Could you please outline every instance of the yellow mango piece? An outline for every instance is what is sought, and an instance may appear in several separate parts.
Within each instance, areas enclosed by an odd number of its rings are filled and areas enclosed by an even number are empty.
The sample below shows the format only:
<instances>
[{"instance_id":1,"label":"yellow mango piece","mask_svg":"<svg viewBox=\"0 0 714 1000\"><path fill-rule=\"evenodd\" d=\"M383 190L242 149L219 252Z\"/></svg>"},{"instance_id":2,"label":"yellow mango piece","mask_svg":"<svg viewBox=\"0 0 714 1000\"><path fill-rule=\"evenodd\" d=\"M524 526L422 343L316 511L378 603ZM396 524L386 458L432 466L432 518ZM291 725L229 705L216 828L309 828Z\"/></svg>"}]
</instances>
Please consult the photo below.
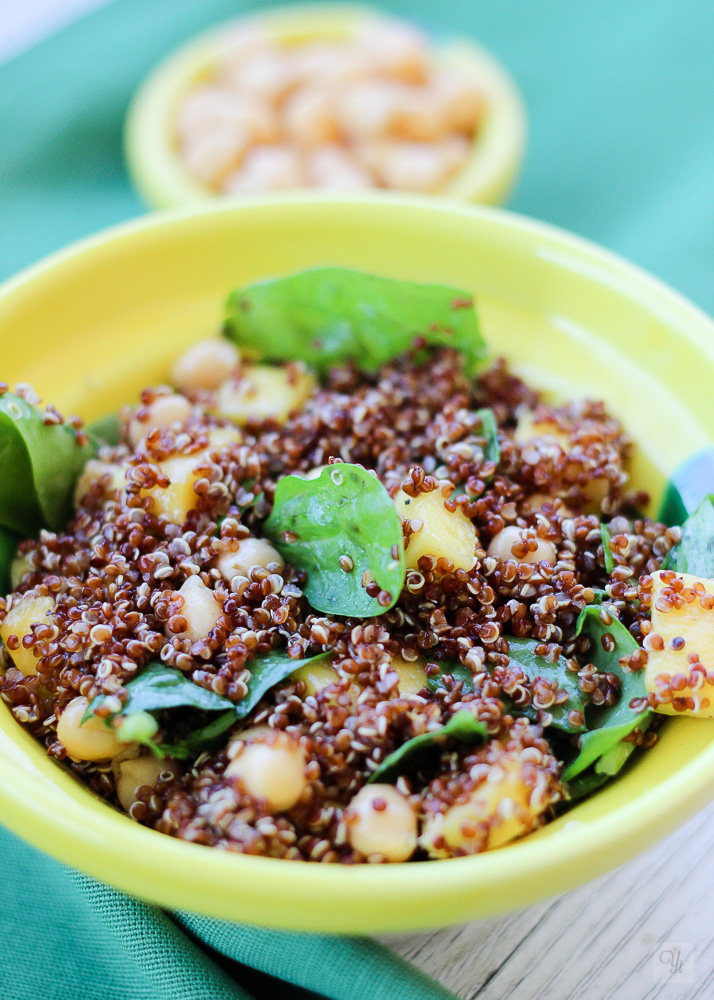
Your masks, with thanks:
<instances>
[{"instance_id":1,"label":"yellow mango piece","mask_svg":"<svg viewBox=\"0 0 714 1000\"><path fill-rule=\"evenodd\" d=\"M425 824L419 843L433 857L442 858L451 856L455 850L466 848L474 841L465 834L470 830L482 823L489 823L487 848L496 848L520 836L531 828L532 820L539 814L531 807L532 789L521 777L518 759L506 758L502 763L492 765L486 781L475 788L467 802L454 805L444 813L431 816ZM438 837L438 846L434 845Z\"/></svg>"},{"instance_id":2,"label":"yellow mango piece","mask_svg":"<svg viewBox=\"0 0 714 1000\"><path fill-rule=\"evenodd\" d=\"M316 664L308 663L294 671L291 676L292 680L304 682L306 689L305 694L309 696L314 695L326 687L338 680L338 674L331 665L325 662L321 662Z\"/></svg>"},{"instance_id":3,"label":"yellow mango piece","mask_svg":"<svg viewBox=\"0 0 714 1000\"><path fill-rule=\"evenodd\" d=\"M158 463L158 467L170 479L170 485L166 487L155 486L142 491L142 496L150 496L152 500L152 512L157 516L173 523L183 524L189 511L196 507L198 498L193 487L202 474L198 471L208 460L208 451L202 451L189 456L177 456Z\"/></svg>"},{"instance_id":4,"label":"yellow mango piece","mask_svg":"<svg viewBox=\"0 0 714 1000\"><path fill-rule=\"evenodd\" d=\"M653 574L654 585L651 611L652 629L645 641L648 657L644 679L646 690L662 699L654 710L667 715L682 715L704 718L714 718L714 685L705 678L714 674L714 606L714 581L689 574L661 571ZM690 700L694 705L686 708L680 701L676 707L672 704L673 698ZM690 658L694 653L696 657L694 663ZM686 684L681 686L681 679L686 679Z\"/></svg>"},{"instance_id":5,"label":"yellow mango piece","mask_svg":"<svg viewBox=\"0 0 714 1000\"><path fill-rule=\"evenodd\" d=\"M75 508L79 507L82 500L94 483L106 478L106 488L107 492L122 490L126 485L126 471L123 466L102 461L98 459L90 459L86 464L83 471L78 480L75 489L74 498Z\"/></svg>"},{"instance_id":6,"label":"yellow mango piece","mask_svg":"<svg viewBox=\"0 0 714 1000\"><path fill-rule=\"evenodd\" d=\"M212 427L208 429L209 450L218 450L232 443L241 443L243 436L237 427L231 427L226 426L222 427Z\"/></svg>"},{"instance_id":7,"label":"yellow mango piece","mask_svg":"<svg viewBox=\"0 0 714 1000\"><path fill-rule=\"evenodd\" d=\"M50 596L41 597L30 591L20 598L14 597L12 606L0 628L0 636L7 647L9 637L14 635L21 641L17 649L11 649L8 645L8 651L16 668L20 670L25 676L34 675L36 671L37 658L31 649L26 649L22 644L22 638L31 633L32 624L51 624L54 601Z\"/></svg>"},{"instance_id":8,"label":"yellow mango piece","mask_svg":"<svg viewBox=\"0 0 714 1000\"><path fill-rule=\"evenodd\" d=\"M252 418L261 420L271 418L280 423L285 423L290 413L300 408L311 393L315 385L315 379L311 373L277 366L256 364L243 369L237 378L228 379L219 388L216 395L217 404L216 409L218 414L242 426Z\"/></svg>"},{"instance_id":9,"label":"yellow mango piece","mask_svg":"<svg viewBox=\"0 0 714 1000\"><path fill-rule=\"evenodd\" d=\"M453 563L455 569L469 570L475 565L476 533L474 525L459 508L453 513L444 508L444 497L439 489L427 493L421 493L412 498L402 490L395 497L396 509L403 519L411 521L413 530L419 529L409 540L405 553L407 569L418 569L418 561L422 556L445 557Z\"/></svg>"},{"instance_id":10,"label":"yellow mango piece","mask_svg":"<svg viewBox=\"0 0 714 1000\"><path fill-rule=\"evenodd\" d=\"M532 440L544 438L557 443L564 451L568 451L570 447L570 435L552 420L536 420L534 412L530 411L521 415L514 432L513 439L516 443L524 444Z\"/></svg>"},{"instance_id":11,"label":"yellow mango piece","mask_svg":"<svg viewBox=\"0 0 714 1000\"><path fill-rule=\"evenodd\" d=\"M397 655L391 659L391 668L399 675L399 694L403 697L417 694L427 684L427 676L424 669L424 663L421 658L412 662L404 660L401 656Z\"/></svg>"}]
</instances>

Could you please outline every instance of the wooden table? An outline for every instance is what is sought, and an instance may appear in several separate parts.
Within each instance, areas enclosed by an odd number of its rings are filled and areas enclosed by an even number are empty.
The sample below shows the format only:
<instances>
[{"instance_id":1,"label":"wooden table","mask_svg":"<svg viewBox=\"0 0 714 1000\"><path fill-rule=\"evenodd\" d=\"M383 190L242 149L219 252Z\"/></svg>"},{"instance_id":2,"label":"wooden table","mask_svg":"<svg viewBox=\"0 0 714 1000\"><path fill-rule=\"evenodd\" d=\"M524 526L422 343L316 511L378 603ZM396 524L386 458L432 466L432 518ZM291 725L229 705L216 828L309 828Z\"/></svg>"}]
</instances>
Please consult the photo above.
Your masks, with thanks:
<instances>
[{"instance_id":1,"label":"wooden table","mask_svg":"<svg viewBox=\"0 0 714 1000\"><path fill-rule=\"evenodd\" d=\"M379 939L466 1000L651 1000L658 998L702 1000L714 997L714 804L661 844L616 871L567 894L515 914L428 933L383 936Z\"/></svg>"}]
</instances>

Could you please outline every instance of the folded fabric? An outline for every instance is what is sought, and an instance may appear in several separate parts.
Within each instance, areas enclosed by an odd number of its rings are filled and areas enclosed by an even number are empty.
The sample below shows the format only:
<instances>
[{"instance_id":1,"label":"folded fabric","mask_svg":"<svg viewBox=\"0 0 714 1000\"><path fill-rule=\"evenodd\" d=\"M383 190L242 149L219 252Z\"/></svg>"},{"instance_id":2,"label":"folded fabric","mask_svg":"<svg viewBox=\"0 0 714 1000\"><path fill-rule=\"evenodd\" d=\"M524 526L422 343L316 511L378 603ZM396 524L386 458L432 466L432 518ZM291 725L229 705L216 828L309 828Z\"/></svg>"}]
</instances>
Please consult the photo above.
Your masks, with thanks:
<instances>
[{"instance_id":1,"label":"folded fabric","mask_svg":"<svg viewBox=\"0 0 714 1000\"><path fill-rule=\"evenodd\" d=\"M62 866L0 828L2 872L0 879L0 933L3 943L0 965L0 996L5 1000L142 1000L259 1000L276 997L287 1000L316 996L340 1000L451 1000L453 995L381 945L368 939L271 931L183 913L169 914ZM251 970L280 979L279 983Z\"/></svg>"}]
</instances>

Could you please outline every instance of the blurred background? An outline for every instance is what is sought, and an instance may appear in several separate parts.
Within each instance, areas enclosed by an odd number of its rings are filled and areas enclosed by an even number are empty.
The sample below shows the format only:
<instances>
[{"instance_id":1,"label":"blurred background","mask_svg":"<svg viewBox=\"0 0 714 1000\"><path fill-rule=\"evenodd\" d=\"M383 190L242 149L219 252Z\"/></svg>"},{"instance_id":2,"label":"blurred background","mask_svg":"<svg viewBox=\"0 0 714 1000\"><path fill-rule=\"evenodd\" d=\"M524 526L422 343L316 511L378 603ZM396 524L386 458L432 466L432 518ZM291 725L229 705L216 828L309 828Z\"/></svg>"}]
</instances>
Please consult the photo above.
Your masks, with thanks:
<instances>
[{"instance_id":1,"label":"blurred background","mask_svg":"<svg viewBox=\"0 0 714 1000\"><path fill-rule=\"evenodd\" d=\"M492 51L514 76L524 95L529 118L529 139L524 167L508 207L566 228L601 243L659 275L710 312L714 308L714 4L709 0L568 0L390 0L378 6L386 12L413 19L433 35L470 35ZM67 242L147 210L129 184L122 153L122 123L131 94L156 63L195 32L235 16L268 8L269 4L226 0L25 0L0 4L0 277L5 277Z\"/></svg>"}]
</instances>

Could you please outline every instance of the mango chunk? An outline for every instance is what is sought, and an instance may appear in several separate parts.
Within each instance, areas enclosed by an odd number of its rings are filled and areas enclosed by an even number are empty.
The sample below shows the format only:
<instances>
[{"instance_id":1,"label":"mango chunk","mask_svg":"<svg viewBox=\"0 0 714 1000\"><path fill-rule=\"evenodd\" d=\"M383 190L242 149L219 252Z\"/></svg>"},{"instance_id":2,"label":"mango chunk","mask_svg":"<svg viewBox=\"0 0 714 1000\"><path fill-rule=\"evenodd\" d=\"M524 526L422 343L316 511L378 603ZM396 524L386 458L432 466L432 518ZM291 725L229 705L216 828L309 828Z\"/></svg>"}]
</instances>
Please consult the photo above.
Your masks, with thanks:
<instances>
[{"instance_id":1,"label":"mango chunk","mask_svg":"<svg viewBox=\"0 0 714 1000\"><path fill-rule=\"evenodd\" d=\"M399 678L398 688L400 696L407 697L417 694L427 683L427 676L424 669L424 662L422 658L412 661L406 661L400 655L396 655L392 658L390 666Z\"/></svg>"},{"instance_id":2,"label":"mango chunk","mask_svg":"<svg viewBox=\"0 0 714 1000\"><path fill-rule=\"evenodd\" d=\"M22 644L23 637L30 634L32 624L52 624L53 599L48 596L39 596L30 590L21 597L14 596L12 606L0 628L0 637L7 647L14 664L25 676L34 675L36 671L37 658L31 648L27 649ZM14 650L7 644L10 636L16 636L19 641L18 647Z\"/></svg>"},{"instance_id":3,"label":"mango chunk","mask_svg":"<svg viewBox=\"0 0 714 1000\"><path fill-rule=\"evenodd\" d=\"M551 440L561 447L563 451L568 451L570 447L570 435L555 422L551 420L537 420L533 411L528 411L520 416L512 439L517 443L524 444L537 439L544 439Z\"/></svg>"},{"instance_id":4,"label":"mango chunk","mask_svg":"<svg viewBox=\"0 0 714 1000\"><path fill-rule=\"evenodd\" d=\"M418 561L423 555L449 559L456 569L471 570L475 564L476 532L474 525L463 513L460 508L453 512L446 509L442 492L438 489L428 493L421 493L412 498L402 490L395 496L395 505L402 518L411 522L413 534L409 538L405 554L407 569L418 569Z\"/></svg>"},{"instance_id":5,"label":"mango chunk","mask_svg":"<svg viewBox=\"0 0 714 1000\"><path fill-rule=\"evenodd\" d=\"M315 386L315 380L312 374L293 367L280 367L269 365L255 365L244 368L237 376L222 383L216 394L216 413L241 426L247 424L250 419L262 420L271 418L280 423L285 423L290 413L303 405Z\"/></svg>"},{"instance_id":6,"label":"mango chunk","mask_svg":"<svg viewBox=\"0 0 714 1000\"><path fill-rule=\"evenodd\" d=\"M313 696L339 679L339 676L332 666L324 661L316 664L308 663L294 671L291 676L292 680L304 682L307 696Z\"/></svg>"},{"instance_id":7,"label":"mango chunk","mask_svg":"<svg viewBox=\"0 0 714 1000\"><path fill-rule=\"evenodd\" d=\"M644 679L647 692L656 697L655 711L668 715L681 715L704 718L714 718L714 580L671 571L660 571L653 574L654 585L651 610L652 628L644 643L648 656Z\"/></svg>"},{"instance_id":8,"label":"mango chunk","mask_svg":"<svg viewBox=\"0 0 714 1000\"><path fill-rule=\"evenodd\" d=\"M531 828L535 819L548 806L548 801L533 794L534 788L520 775L521 765L517 758L508 758L505 754L502 762L491 766L486 781L476 786L466 801L454 805L444 813L437 813L426 820L420 840L420 846L427 850L431 857L440 858L450 857L455 853L469 852L480 841L479 832L487 828L487 842L478 848L496 848L520 836Z\"/></svg>"},{"instance_id":9,"label":"mango chunk","mask_svg":"<svg viewBox=\"0 0 714 1000\"><path fill-rule=\"evenodd\" d=\"M98 459L90 459L86 464L82 473L77 481L74 497L75 508L79 507L82 500L93 485L101 480L105 481L107 494L121 490L126 486L126 471L121 465L105 462Z\"/></svg>"},{"instance_id":10,"label":"mango chunk","mask_svg":"<svg viewBox=\"0 0 714 1000\"><path fill-rule=\"evenodd\" d=\"M171 480L168 487L155 486L142 491L142 496L150 496L152 500L152 512L157 516L173 523L183 524L190 510L197 506L198 498L193 486L201 476L201 469L208 461L208 451L201 451L189 456L177 456L158 463L158 467Z\"/></svg>"}]
</instances>

